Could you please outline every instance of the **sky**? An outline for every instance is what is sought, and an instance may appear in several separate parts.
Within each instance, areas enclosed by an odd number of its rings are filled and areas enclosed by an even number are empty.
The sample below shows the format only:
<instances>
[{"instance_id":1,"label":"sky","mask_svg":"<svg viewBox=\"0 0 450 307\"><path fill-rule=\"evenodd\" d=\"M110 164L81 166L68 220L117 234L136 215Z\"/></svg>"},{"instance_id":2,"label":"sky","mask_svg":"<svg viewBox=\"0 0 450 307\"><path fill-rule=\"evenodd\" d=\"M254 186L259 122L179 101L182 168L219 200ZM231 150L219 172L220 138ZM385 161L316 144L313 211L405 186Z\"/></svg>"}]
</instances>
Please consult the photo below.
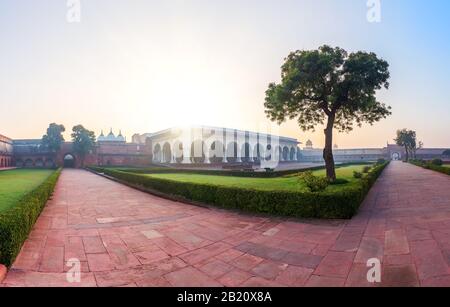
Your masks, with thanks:
<instances>
[{"instance_id":1,"label":"sky","mask_svg":"<svg viewBox=\"0 0 450 307\"><path fill-rule=\"evenodd\" d=\"M81 0L81 22L67 22L67 0L0 0L0 134L15 138L41 138L50 122L64 123L68 131L76 124L81 124L97 133L122 130L129 140L134 133L147 133L182 125L207 125L241 129L258 130L269 122L264 114L264 98L268 83L280 81L280 68L289 52L301 49L315 49L324 44L341 47L349 51L372 51L390 63L391 87L378 93L378 99L392 107L393 115L372 126L366 125L351 132L335 135L335 143L341 148L380 147L392 142L397 129L405 128L414 129L426 147L450 147L450 102L449 97L450 73L450 0L381 0L381 22L369 22L367 0L153 0ZM317 127L316 131L302 132L294 120L275 128L281 135L296 138L304 143L310 138L317 148L324 145L323 127Z\"/></svg>"}]
</instances>

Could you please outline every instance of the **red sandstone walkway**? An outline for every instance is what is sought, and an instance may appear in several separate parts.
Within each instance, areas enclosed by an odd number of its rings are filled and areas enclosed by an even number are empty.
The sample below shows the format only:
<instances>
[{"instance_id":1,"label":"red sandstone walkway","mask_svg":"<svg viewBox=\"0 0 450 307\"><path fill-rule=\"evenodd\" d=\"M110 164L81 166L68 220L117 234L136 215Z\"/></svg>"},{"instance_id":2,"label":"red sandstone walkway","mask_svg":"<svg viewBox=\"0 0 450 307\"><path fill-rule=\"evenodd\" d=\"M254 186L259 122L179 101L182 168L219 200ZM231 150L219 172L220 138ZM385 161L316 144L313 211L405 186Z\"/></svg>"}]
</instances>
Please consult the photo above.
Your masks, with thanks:
<instances>
[{"instance_id":1,"label":"red sandstone walkway","mask_svg":"<svg viewBox=\"0 0 450 307\"><path fill-rule=\"evenodd\" d=\"M450 285L450 177L399 162L391 164L370 193L359 215L350 221L292 221L269 218L253 217L225 211L207 209L169 201L143 193L84 171L65 169L57 186L53 200L49 202L12 269L2 286L223 286L368 286L366 262L370 258L378 257L383 263L383 286L418 286ZM82 263L82 278L79 284L66 282L65 261L77 257Z\"/></svg>"}]
</instances>

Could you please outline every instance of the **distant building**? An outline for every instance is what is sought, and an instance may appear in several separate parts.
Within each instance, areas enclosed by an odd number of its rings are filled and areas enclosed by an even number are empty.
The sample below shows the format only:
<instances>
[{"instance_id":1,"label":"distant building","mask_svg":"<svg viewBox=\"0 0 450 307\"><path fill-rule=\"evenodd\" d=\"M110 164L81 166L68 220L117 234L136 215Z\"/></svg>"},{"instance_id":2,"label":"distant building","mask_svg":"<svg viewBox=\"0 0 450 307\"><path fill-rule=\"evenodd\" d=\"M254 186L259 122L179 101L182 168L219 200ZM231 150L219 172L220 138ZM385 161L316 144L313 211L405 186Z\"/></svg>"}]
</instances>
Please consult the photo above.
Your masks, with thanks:
<instances>
[{"instance_id":1,"label":"distant building","mask_svg":"<svg viewBox=\"0 0 450 307\"><path fill-rule=\"evenodd\" d=\"M299 143L296 139L263 133L233 129L199 126L200 127L179 128L175 128L164 130L159 132L133 136L133 141L143 144L151 144L153 157L153 163L172 164L217 164L254 163L263 164L275 161L277 162L298 162L300 159L300 152Z\"/></svg>"},{"instance_id":2,"label":"distant building","mask_svg":"<svg viewBox=\"0 0 450 307\"><path fill-rule=\"evenodd\" d=\"M55 153L50 152L43 147L40 139L11 140L3 136L0 140L0 150L1 154L0 163L5 163L2 167L9 166L32 168L49 168L58 166L75 167L79 167L81 163L80 159L74 151L71 142L64 142L59 152ZM93 149L85 158L85 165L95 165L102 166L106 165L117 166L145 166L151 164L151 151L144 145L139 144L127 143L121 132L116 137L111 129L110 133L106 137L101 133ZM2 149L4 147L9 149L5 154Z\"/></svg>"},{"instance_id":3,"label":"distant building","mask_svg":"<svg viewBox=\"0 0 450 307\"><path fill-rule=\"evenodd\" d=\"M305 145L304 151L305 150L312 150L313 148L313 144L311 140L308 140Z\"/></svg>"},{"instance_id":4,"label":"distant building","mask_svg":"<svg viewBox=\"0 0 450 307\"><path fill-rule=\"evenodd\" d=\"M5 168L14 166L13 165L13 144L12 140L6 137L7 136L0 135L0 168Z\"/></svg>"},{"instance_id":5,"label":"distant building","mask_svg":"<svg viewBox=\"0 0 450 307\"><path fill-rule=\"evenodd\" d=\"M200 126L183 129L179 128L173 128L153 133L139 134L133 134L131 143L127 143L126 139L121 132L116 136L112 129L106 136L101 132L93 149L85 158L85 165L108 166L147 166L153 164L162 164L179 166L188 165L199 165L225 167L237 164L254 164L264 168L269 162L284 163L296 163L300 162L323 163L323 148L314 148L312 141L308 139L303 150L299 147L301 143L295 139L271 134L240 130ZM39 168L62 166L71 167L81 167L81 160L74 151L71 142L64 142L58 153L51 153L41 146L41 140L35 139L13 140L0 134L0 168L16 166L16 167ZM403 147L389 144L383 148L339 149L336 144L333 149L335 162L364 162L375 161L379 159L398 160L404 159L406 154ZM428 160L438 158L449 161L450 157L443 155L445 148L427 148L416 151L416 158Z\"/></svg>"}]
</instances>

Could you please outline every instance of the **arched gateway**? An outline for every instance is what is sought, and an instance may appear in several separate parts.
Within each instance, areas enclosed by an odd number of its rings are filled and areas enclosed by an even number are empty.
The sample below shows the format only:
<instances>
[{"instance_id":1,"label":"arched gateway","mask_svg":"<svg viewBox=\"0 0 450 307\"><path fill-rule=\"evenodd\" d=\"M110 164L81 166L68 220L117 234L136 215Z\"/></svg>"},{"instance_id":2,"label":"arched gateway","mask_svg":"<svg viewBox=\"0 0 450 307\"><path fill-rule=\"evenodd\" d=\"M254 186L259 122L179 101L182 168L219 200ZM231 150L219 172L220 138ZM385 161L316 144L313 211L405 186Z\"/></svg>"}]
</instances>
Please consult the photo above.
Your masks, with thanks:
<instances>
[{"instance_id":1,"label":"arched gateway","mask_svg":"<svg viewBox=\"0 0 450 307\"><path fill-rule=\"evenodd\" d=\"M76 161L75 156L69 153L64 156L63 162L64 168L74 168L76 165Z\"/></svg>"}]
</instances>

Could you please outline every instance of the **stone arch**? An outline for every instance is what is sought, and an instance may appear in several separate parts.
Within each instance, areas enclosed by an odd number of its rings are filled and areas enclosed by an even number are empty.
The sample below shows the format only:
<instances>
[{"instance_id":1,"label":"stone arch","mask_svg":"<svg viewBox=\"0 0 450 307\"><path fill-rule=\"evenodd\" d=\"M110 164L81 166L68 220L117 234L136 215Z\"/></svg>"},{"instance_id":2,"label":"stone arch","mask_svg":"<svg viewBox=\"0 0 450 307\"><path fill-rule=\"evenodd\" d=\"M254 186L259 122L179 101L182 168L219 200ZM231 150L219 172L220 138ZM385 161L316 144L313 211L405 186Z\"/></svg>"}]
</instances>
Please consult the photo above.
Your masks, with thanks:
<instances>
[{"instance_id":1,"label":"stone arch","mask_svg":"<svg viewBox=\"0 0 450 307\"><path fill-rule=\"evenodd\" d=\"M71 154L72 153L68 153L64 155L63 160L63 166L66 168L74 168L76 165L76 160L75 155Z\"/></svg>"},{"instance_id":2,"label":"stone arch","mask_svg":"<svg viewBox=\"0 0 450 307\"><path fill-rule=\"evenodd\" d=\"M155 145L153 152L153 161L159 163L161 162L161 146L159 143Z\"/></svg>"},{"instance_id":3,"label":"stone arch","mask_svg":"<svg viewBox=\"0 0 450 307\"><path fill-rule=\"evenodd\" d=\"M45 162L44 166L48 168L51 168L55 167L55 164L53 160L54 159L48 158L45 161Z\"/></svg>"},{"instance_id":4,"label":"stone arch","mask_svg":"<svg viewBox=\"0 0 450 307\"><path fill-rule=\"evenodd\" d=\"M296 150L293 146L290 151L290 161L295 161L296 159Z\"/></svg>"},{"instance_id":5,"label":"stone arch","mask_svg":"<svg viewBox=\"0 0 450 307\"><path fill-rule=\"evenodd\" d=\"M30 168L34 167L34 163L32 159L28 158L30 159L26 159L24 162L24 165L22 165L26 168Z\"/></svg>"},{"instance_id":6,"label":"stone arch","mask_svg":"<svg viewBox=\"0 0 450 307\"><path fill-rule=\"evenodd\" d=\"M168 164L172 162L172 152L171 145L167 142L163 145L162 156L162 163L164 163Z\"/></svg>"},{"instance_id":7,"label":"stone arch","mask_svg":"<svg viewBox=\"0 0 450 307\"><path fill-rule=\"evenodd\" d=\"M282 146L277 146L277 149L275 151L275 161L282 161L283 151L281 147Z\"/></svg>"},{"instance_id":8,"label":"stone arch","mask_svg":"<svg viewBox=\"0 0 450 307\"><path fill-rule=\"evenodd\" d=\"M265 160L267 161L271 161L273 157L277 156L274 153L275 147L271 144L267 144L265 150Z\"/></svg>"},{"instance_id":9,"label":"stone arch","mask_svg":"<svg viewBox=\"0 0 450 307\"><path fill-rule=\"evenodd\" d=\"M237 161L238 144L236 142L232 142L228 144L226 150L226 158L227 162L232 163L236 163Z\"/></svg>"},{"instance_id":10,"label":"stone arch","mask_svg":"<svg viewBox=\"0 0 450 307\"><path fill-rule=\"evenodd\" d=\"M394 161L398 161L402 159L402 155L398 152L394 152L392 155L392 160Z\"/></svg>"},{"instance_id":11,"label":"stone arch","mask_svg":"<svg viewBox=\"0 0 450 307\"><path fill-rule=\"evenodd\" d=\"M205 143L201 140L195 140L191 145L191 162L194 163L205 163L206 159L205 150Z\"/></svg>"},{"instance_id":12,"label":"stone arch","mask_svg":"<svg viewBox=\"0 0 450 307\"><path fill-rule=\"evenodd\" d=\"M44 167L44 163L43 159L39 158L35 161L35 167L42 168Z\"/></svg>"},{"instance_id":13,"label":"stone arch","mask_svg":"<svg viewBox=\"0 0 450 307\"><path fill-rule=\"evenodd\" d=\"M249 154L253 151L249 143L248 144L247 142L243 144L241 151L241 158L242 162L243 162L247 163L252 162L251 159L251 154Z\"/></svg>"},{"instance_id":14,"label":"stone arch","mask_svg":"<svg viewBox=\"0 0 450 307\"><path fill-rule=\"evenodd\" d=\"M176 141L173 146L173 154L176 162L178 163L182 163L184 158L184 147L182 142L180 141Z\"/></svg>"},{"instance_id":15,"label":"stone arch","mask_svg":"<svg viewBox=\"0 0 450 307\"><path fill-rule=\"evenodd\" d=\"M209 155L211 164L212 163L219 163L223 162L223 160L225 153L225 149L223 143L220 141L215 141L211 144L210 149L210 153Z\"/></svg>"},{"instance_id":16,"label":"stone arch","mask_svg":"<svg viewBox=\"0 0 450 307\"><path fill-rule=\"evenodd\" d=\"M6 167L4 165L4 160L2 157L0 160L0 168Z\"/></svg>"},{"instance_id":17,"label":"stone arch","mask_svg":"<svg viewBox=\"0 0 450 307\"><path fill-rule=\"evenodd\" d=\"M288 161L289 159L289 149L286 145L283 149L282 154L282 160L284 161Z\"/></svg>"},{"instance_id":18,"label":"stone arch","mask_svg":"<svg viewBox=\"0 0 450 307\"><path fill-rule=\"evenodd\" d=\"M256 162L261 162L262 159L265 158L265 151L263 146L259 143L257 144L256 144L253 150L253 155L255 163Z\"/></svg>"},{"instance_id":19,"label":"stone arch","mask_svg":"<svg viewBox=\"0 0 450 307\"><path fill-rule=\"evenodd\" d=\"M297 147L297 153L296 157L297 161L301 161L303 156L302 155L301 149Z\"/></svg>"}]
</instances>

